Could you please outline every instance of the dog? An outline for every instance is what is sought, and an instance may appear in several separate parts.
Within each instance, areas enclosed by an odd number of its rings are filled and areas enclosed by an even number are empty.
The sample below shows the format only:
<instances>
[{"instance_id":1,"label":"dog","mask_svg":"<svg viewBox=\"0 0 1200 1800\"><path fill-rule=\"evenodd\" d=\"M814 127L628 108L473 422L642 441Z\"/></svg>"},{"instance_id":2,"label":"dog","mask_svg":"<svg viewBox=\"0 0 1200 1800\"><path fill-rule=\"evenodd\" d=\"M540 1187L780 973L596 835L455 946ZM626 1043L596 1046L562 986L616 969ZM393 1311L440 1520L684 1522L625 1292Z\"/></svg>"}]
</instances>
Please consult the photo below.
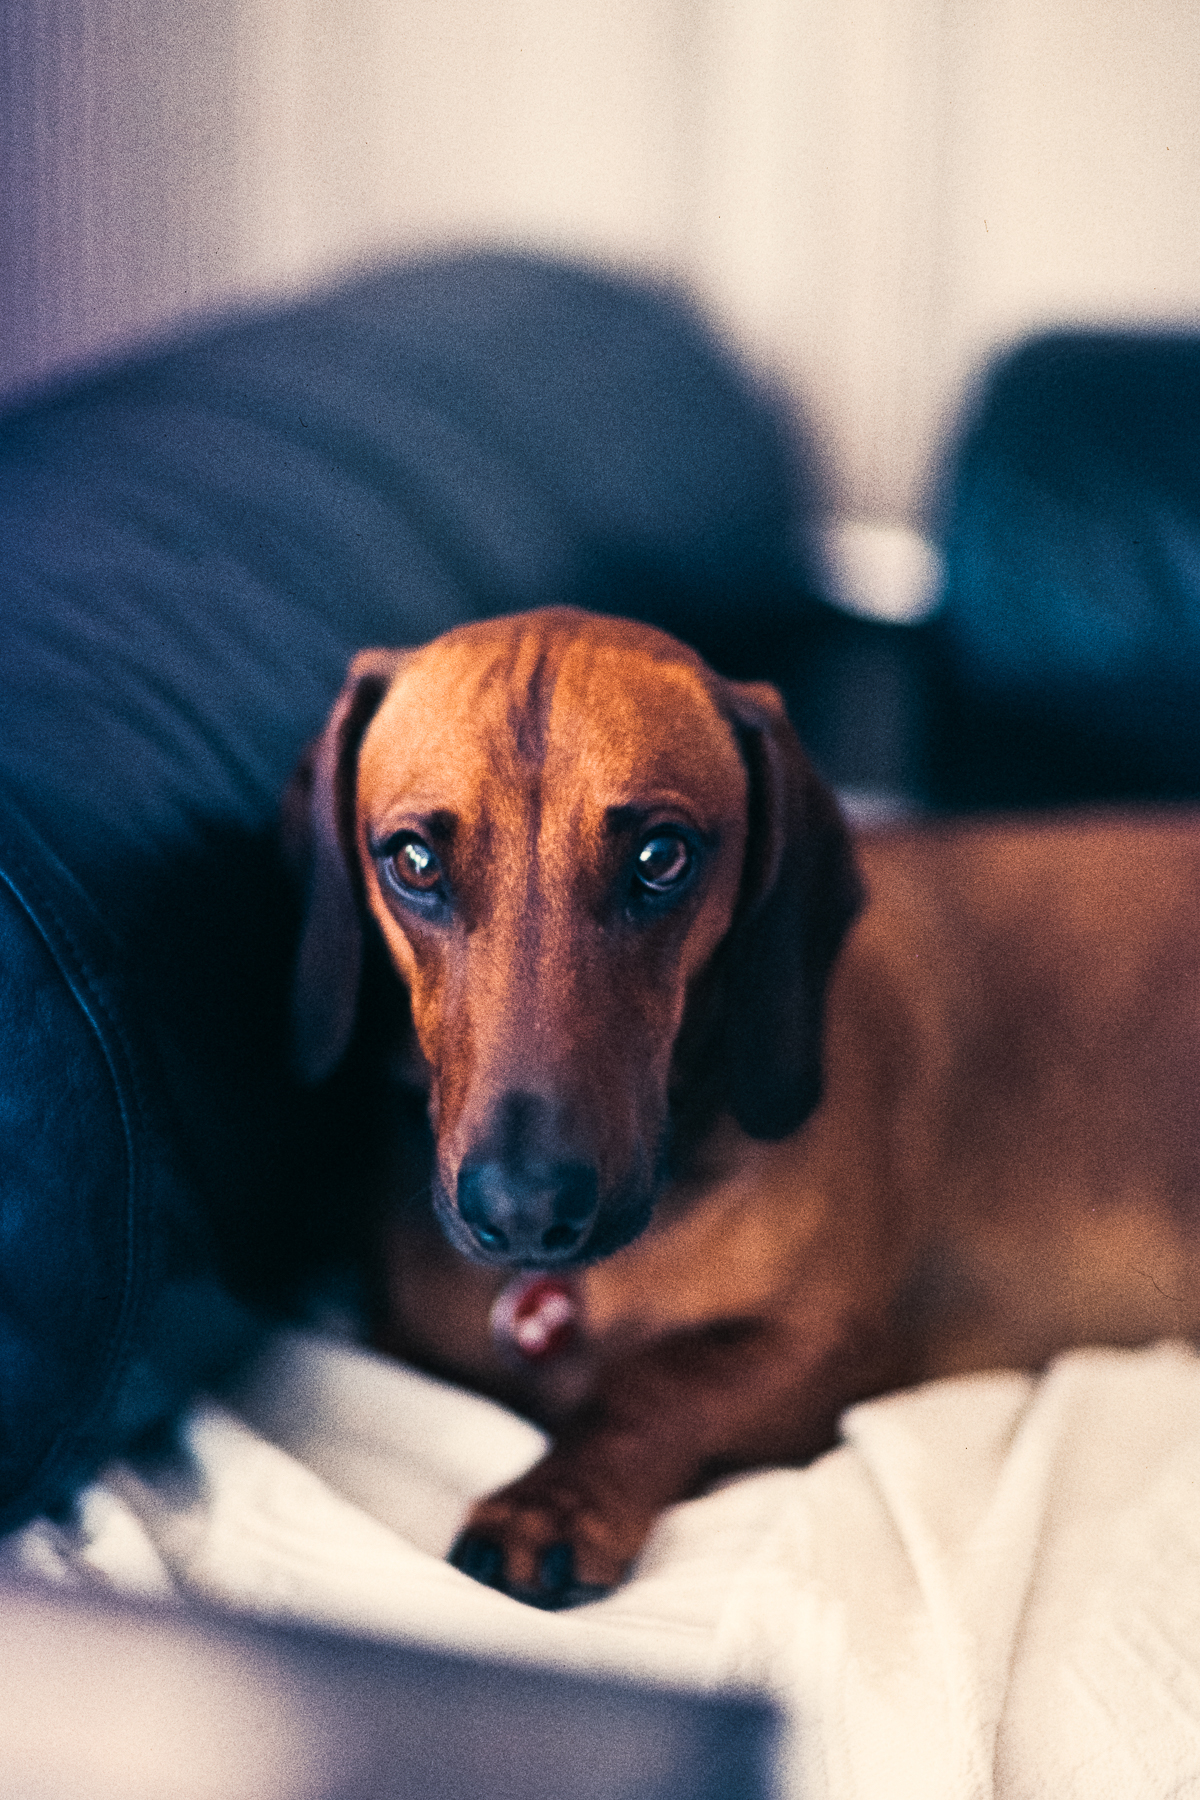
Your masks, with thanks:
<instances>
[{"instance_id":1,"label":"dog","mask_svg":"<svg viewBox=\"0 0 1200 1800\"><path fill-rule=\"evenodd\" d=\"M479 1580L541 1607L577 1604L607 1591L627 1573L660 1511L730 1470L808 1460L833 1444L846 1405L922 1379L1004 1366L1034 1367L1084 1341L1128 1345L1199 1329L1200 816L1180 810L921 824L853 836L767 684L725 681L682 644L650 627L561 607L460 627L420 649L363 652L288 791L287 838L305 893L294 997L295 1058L304 1081L324 1083L345 1063L365 1011L385 1003L389 1168L379 1179L377 1346L500 1397L548 1427L554 1447L527 1475L474 1507L451 1558Z\"/></svg>"}]
</instances>

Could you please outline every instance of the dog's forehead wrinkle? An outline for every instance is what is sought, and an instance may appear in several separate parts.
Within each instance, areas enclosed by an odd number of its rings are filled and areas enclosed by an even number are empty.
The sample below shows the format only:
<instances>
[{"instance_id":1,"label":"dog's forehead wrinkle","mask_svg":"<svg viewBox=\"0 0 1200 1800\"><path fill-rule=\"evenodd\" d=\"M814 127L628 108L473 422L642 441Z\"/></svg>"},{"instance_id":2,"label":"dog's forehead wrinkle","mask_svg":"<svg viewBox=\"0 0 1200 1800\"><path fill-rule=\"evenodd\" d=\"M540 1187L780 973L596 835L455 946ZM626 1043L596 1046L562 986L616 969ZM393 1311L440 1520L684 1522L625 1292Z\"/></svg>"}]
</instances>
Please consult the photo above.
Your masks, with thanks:
<instances>
[{"instance_id":1,"label":"dog's forehead wrinkle","mask_svg":"<svg viewBox=\"0 0 1200 1800\"><path fill-rule=\"evenodd\" d=\"M556 674L547 646L538 643L532 636L519 640L515 667L506 682L506 708L507 724L517 758L532 769L540 771L545 758L547 732Z\"/></svg>"}]
</instances>

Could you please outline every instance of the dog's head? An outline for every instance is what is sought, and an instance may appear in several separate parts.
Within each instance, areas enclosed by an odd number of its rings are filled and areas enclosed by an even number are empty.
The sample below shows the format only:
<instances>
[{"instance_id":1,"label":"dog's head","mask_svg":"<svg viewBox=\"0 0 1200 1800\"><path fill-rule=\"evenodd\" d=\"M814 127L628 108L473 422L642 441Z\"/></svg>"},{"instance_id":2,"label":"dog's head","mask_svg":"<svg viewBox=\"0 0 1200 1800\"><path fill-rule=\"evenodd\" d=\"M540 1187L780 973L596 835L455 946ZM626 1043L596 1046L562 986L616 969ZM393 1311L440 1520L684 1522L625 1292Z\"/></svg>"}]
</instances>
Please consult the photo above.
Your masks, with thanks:
<instances>
[{"instance_id":1,"label":"dog's head","mask_svg":"<svg viewBox=\"0 0 1200 1800\"><path fill-rule=\"evenodd\" d=\"M434 1205L451 1242L478 1261L535 1268L594 1260L630 1241L648 1221L674 1116L694 1117L698 1092L707 1124L726 1109L750 1135L772 1139L796 1129L818 1101L825 980L860 897L849 841L835 804L804 758L774 688L723 681L684 645L648 627L559 608L461 627L417 651L363 651L288 797L293 832L306 843L307 905L295 986L295 1054L303 1078L320 1082L340 1063L353 1033L363 969L363 912L371 914L410 998L413 1033L427 1073L435 1153Z\"/></svg>"}]
</instances>

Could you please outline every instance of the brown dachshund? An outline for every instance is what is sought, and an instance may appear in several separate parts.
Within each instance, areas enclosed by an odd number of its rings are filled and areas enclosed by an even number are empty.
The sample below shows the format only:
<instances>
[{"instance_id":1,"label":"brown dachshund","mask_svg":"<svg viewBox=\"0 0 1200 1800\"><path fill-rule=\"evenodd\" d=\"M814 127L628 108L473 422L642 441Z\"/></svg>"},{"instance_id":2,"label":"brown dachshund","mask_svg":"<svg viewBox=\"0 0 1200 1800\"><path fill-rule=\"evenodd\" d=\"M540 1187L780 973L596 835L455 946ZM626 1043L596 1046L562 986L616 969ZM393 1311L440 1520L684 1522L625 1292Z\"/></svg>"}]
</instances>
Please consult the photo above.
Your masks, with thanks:
<instances>
[{"instance_id":1,"label":"brown dachshund","mask_svg":"<svg viewBox=\"0 0 1200 1800\"><path fill-rule=\"evenodd\" d=\"M365 651L289 794L290 835L309 872L294 1016L300 1069L314 1083L340 1064L380 981L394 989L395 1120L411 1117L414 1088L432 1131L396 1131L382 1234L381 1346L501 1396L551 1428L555 1447L527 1476L475 1507L454 1559L480 1579L540 1605L572 1604L621 1579L661 1509L724 1470L808 1458L831 1444L847 1403L923 1377L1014 1364L1033 1366L1084 1340L1123 1344L1200 1330L1200 819L1173 812L931 826L851 839L832 799L805 760L773 688L723 681L680 643L642 626L560 608L463 627L416 651Z\"/></svg>"}]
</instances>

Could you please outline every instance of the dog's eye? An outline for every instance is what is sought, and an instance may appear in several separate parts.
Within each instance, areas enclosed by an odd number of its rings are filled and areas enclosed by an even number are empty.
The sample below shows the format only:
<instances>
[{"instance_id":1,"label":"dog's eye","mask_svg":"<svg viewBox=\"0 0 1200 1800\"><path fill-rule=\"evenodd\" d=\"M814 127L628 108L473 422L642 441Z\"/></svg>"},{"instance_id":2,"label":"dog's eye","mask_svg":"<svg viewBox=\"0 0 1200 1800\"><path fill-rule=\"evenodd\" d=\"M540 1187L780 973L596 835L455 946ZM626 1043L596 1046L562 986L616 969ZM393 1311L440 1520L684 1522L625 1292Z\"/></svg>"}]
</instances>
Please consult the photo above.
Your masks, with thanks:
<instances>
[{"instance_id":1,"label":"dog's eye","mask_svg":"<svg viewBox=\"0 0 1200 1800\"><path fill-rule=\"evenodd\" d=\"M407 836L389 849L384 865L387 872L395 883L402 888L419 893L430 893L438 887L442 879L442 869L438 858L429 845L417 836Z\"/></svg>"},{"instance_id":2,"label":"dog's eye","mask_svg":"<svg viewBox=\"0 0 1200 1800\"><path fill-rule=\"evenodd\" d=\"M692 850L686 840L674 833L661 833L651 837L641 846L636 861L636 877L640 887L653 894L663 894L674 890L685 880L692 867Z\"/></svg>"}]
</instances>

